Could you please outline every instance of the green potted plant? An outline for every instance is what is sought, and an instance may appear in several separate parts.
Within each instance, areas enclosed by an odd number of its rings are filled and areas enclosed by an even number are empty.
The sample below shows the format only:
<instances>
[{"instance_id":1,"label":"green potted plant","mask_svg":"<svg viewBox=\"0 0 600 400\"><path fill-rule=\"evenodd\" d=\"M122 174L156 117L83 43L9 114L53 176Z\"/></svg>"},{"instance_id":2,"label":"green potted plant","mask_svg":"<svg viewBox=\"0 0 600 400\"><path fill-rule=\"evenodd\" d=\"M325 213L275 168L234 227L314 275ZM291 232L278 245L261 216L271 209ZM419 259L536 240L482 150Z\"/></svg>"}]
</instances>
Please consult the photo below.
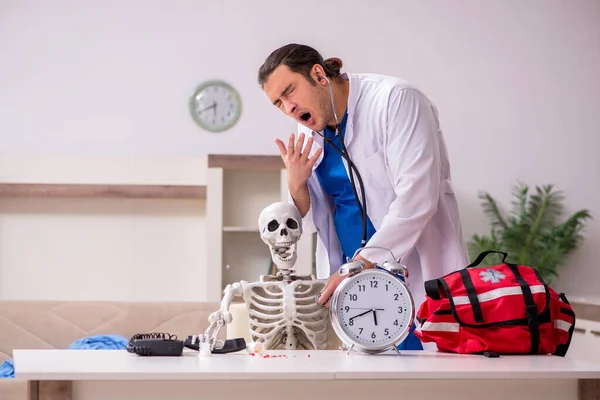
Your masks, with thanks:
<instances>
[{"instance_id":1,"label":"green potted plant","mask_svg":"<svg viewBox=\"0 0 600 400\"><path fill-rule=\"evenodd\" d=\"M470 258L474 260L481 252L488 250L496 250L508 253L507 262L530 266L538 270L543 279L549 284L554 279L570 254L577 249L583 239L582 230L586 220L591 218L590 212L585 209L579 210L562 221L564 196L562 192L554 190L554 186L549 184L542 187L537 186L532 194L527 185L519 183L511 190L514 197L509 214L503 213L495 200L486 191L478 196L482 203L483 211L490 221L490 233L486 235L475 234L467 244ZM492 253L485 258L479 266L490 266L502 263L502 255Z\"/></svg>"}]
</instances>

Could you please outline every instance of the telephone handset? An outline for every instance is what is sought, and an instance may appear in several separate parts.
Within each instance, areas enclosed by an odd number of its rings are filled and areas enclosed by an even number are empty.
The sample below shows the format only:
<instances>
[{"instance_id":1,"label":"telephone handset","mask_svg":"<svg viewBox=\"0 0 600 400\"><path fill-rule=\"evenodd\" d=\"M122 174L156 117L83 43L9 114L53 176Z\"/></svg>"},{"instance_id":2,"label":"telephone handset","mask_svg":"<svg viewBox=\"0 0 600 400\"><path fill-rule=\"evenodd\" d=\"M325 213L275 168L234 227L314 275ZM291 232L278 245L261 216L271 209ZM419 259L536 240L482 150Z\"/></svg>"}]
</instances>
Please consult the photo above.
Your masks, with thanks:
<instances>
[{"instance_id":1,"label":"telephone handset","mask_svg":"<svg viewBox=\"0 0 600 400\"><path fill-rule=\"evenodd\" d=\"M179 340L176 335L166 333L153 332L149 333L139 333L135 334L131 337L126 349L129 353L133 353L142 356L182 356L184 346L193 350L199 351L199 341L197 336L188 336L185 341ZM216 347L210 352L214 354L224 354L246 350L247 346L244 338L236 338L234 339L227 339L224 343L222 347Z\"/></svg>"}]
</instances>

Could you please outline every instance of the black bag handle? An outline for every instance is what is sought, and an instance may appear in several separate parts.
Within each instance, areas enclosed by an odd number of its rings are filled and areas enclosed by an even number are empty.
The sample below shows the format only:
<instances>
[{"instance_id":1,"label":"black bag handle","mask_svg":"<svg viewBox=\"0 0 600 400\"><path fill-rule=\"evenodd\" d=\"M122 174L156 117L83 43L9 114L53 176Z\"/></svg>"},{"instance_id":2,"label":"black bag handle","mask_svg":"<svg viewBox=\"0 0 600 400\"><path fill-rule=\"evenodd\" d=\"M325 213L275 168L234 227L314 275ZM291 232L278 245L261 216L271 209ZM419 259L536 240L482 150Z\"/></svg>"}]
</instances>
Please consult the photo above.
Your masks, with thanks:
<instances>
[{"instance_id":1,"label":"black bag handle","mask_svg":"<svg viewBox=\"0 0 600 400\"><path fill-rule=\"evenodd\" d=\"M470 268L479 265L487 255L494 253L502 254L503 256L502 262L506 264L506 259L509 255L505 252L498 251L494 250L489 250L481 253L477 258L477 259L467 266L466 268Z\"/></svg>"}]
</instances>

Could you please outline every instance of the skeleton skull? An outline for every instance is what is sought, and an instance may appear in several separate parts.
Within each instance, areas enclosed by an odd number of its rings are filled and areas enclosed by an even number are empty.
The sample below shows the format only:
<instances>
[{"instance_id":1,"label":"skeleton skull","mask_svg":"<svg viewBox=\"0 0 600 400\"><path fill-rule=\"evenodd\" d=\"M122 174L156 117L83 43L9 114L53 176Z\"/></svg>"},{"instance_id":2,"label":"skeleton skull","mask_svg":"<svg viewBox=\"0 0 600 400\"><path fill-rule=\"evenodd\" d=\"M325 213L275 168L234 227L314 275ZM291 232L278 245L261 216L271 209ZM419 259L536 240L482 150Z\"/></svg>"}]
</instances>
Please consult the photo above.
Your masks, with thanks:
<instances>
[{"instance_id":1,"label":"skeleton skull","mask_svg":"<svg viewBox=\"0 0 600 400\"><path fill-rule=\"evenodd\" d=\"M258 220L259 229L262 240L270 247L272 259L280 270L290 270L295 266L297 255L296 245L302 234L302 222L301 215L298 209L292 204L284 202L276 202L263 209Z\"/></svg>"}]
</instances>

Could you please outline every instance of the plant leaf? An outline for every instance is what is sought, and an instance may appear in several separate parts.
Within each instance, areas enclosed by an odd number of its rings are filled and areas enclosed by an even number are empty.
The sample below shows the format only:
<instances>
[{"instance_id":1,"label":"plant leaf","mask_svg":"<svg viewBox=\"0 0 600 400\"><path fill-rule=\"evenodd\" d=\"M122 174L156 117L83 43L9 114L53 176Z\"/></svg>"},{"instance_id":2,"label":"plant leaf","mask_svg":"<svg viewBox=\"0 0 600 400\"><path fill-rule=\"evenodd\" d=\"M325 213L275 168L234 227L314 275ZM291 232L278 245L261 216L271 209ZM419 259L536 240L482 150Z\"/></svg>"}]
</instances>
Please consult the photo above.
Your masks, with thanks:
<instances>
[{"instance_id":1,"label":"plant leaf","mask_svg":"<svg viewBox=\"0 0 600 400\"><path fill-rule=\"evenodd\" d=\"M491 227L495 234L502 231L508 227L507 223L500 210L496 202L489 193L480 193L479 196L480 201L481 199L483 211L490 221Z\"/></svg>"},{"instance_id":2,"label":"plant leaf","mask_svg":"<svg viewBox=\"0 0 600 400\"><path fill-rule=\"evenodd\" d=\"M536 186L532 192L527 185L519 183L512 188L513 198L511 202L512 207L505 218L502 214L498 204L487 192L479 195L484 214L488 217L490 224L490 235L474 235L467 245L471 260L476 259L482 252L490 250L502 251L508 253L507 262L535 267L547 284L559 275L559 270L565 263L569 255L577 250L584 238L582 233L586 220L592 218L590 212L585 209L579 210L568 217L564 222L560 222L564 208L564 197L563 192L555 190L553 185ZM498 254L490 254L482 261L481 266L488 266L500 264L503 257Z\"/></svg>"}]
</instances>

